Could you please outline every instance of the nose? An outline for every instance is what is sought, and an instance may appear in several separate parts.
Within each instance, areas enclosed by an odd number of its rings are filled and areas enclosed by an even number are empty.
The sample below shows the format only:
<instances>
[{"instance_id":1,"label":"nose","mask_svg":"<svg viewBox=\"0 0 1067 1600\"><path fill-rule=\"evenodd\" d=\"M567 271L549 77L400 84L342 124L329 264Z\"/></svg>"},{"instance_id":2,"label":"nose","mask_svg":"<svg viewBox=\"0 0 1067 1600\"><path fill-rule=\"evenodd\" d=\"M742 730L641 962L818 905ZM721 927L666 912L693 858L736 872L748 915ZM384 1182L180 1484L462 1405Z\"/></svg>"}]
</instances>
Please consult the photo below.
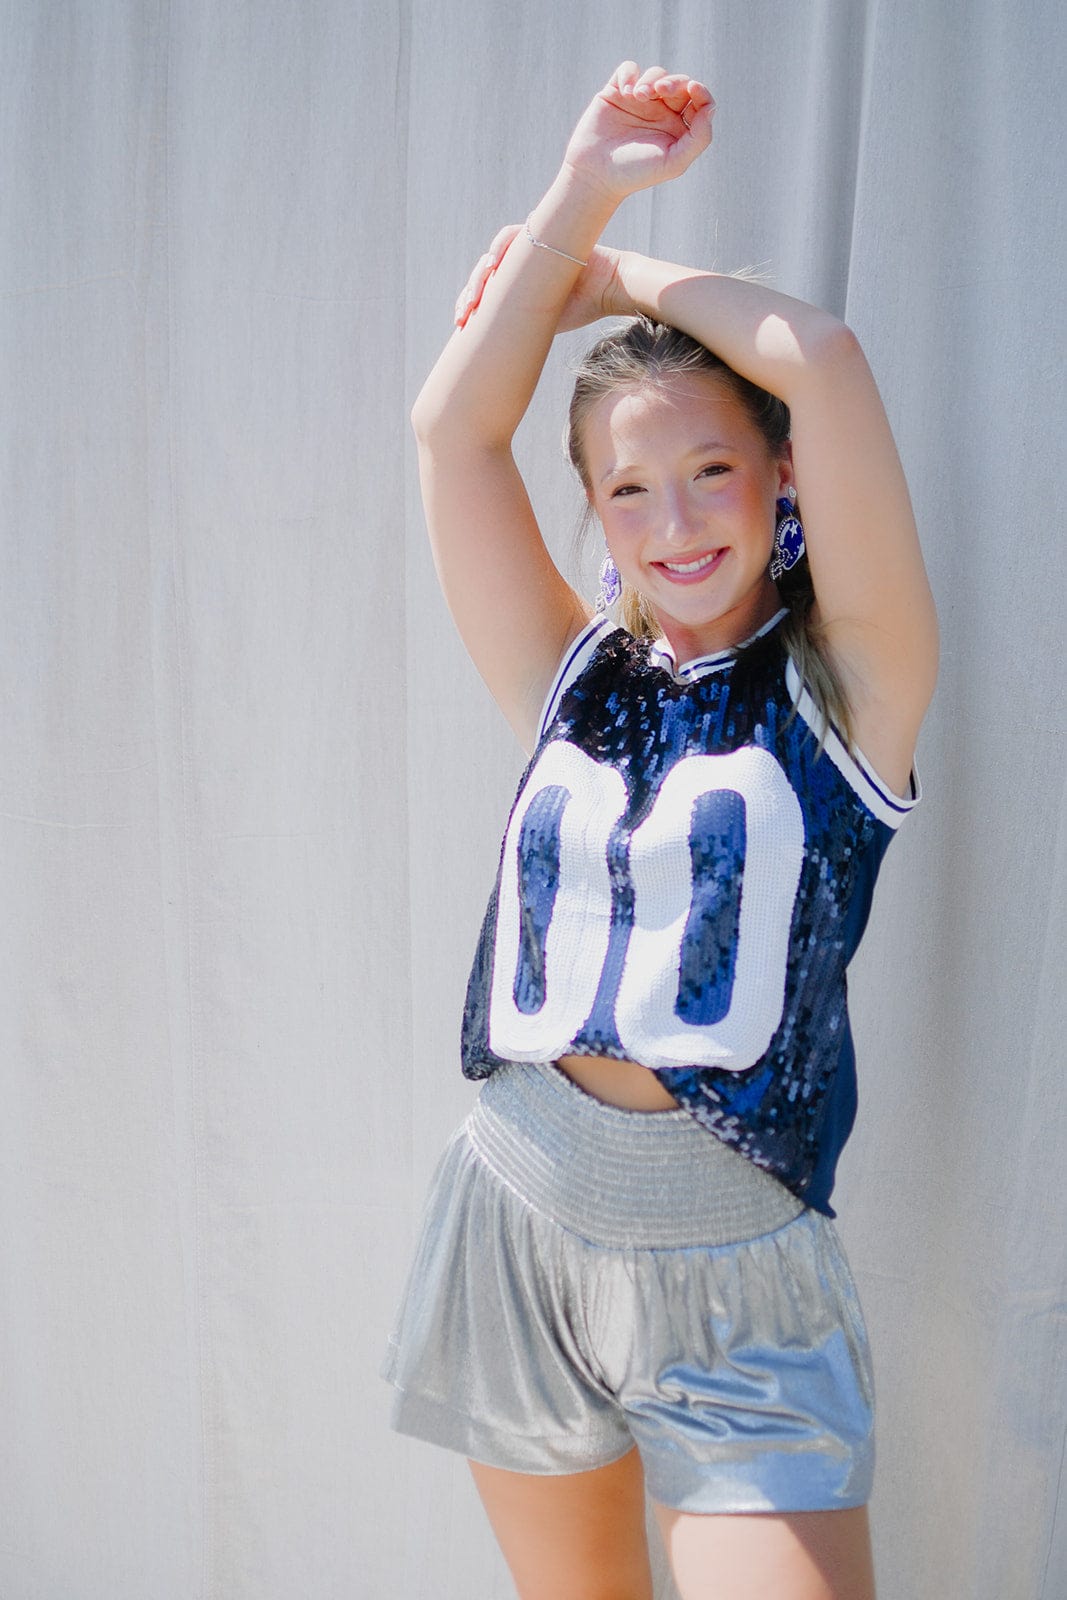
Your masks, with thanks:
<instances>
[{"instance_id":1,"label":"nose","mask_svg":"<svg viewBox=\"0 0 1067 1600\"><path fill-rule=\"evenodd\" d=\"M679 489L671 492L667 497L665 508L666 519L663 530L664 537L669 543L685 548L699 534L701 522L697 509L684 491Z\"/></svg>"}]
</instances>

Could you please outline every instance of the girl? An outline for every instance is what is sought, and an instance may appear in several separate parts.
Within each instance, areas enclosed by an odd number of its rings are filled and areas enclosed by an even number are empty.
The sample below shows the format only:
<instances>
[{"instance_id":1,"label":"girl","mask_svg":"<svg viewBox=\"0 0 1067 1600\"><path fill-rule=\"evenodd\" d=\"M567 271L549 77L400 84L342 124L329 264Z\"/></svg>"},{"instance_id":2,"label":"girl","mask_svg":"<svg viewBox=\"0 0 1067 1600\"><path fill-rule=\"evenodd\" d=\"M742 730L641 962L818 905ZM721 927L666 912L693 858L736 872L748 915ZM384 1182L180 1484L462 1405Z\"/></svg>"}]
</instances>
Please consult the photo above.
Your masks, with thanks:
<instances>
[{"instance_id":1,"label":"girl","mask_svg":"<svg viewBox=\"0 0 1067 1600\"><path fill-rule=\"evenodd\" d=\"M485 1087L439 1166L388 1365L398 1428L464 1452L522 1600L651 1600L643 1501L647 1486L683 1600L871 1600L874 1591L866 1508L873 1470L872 1383L862 1312L830 1218L834 1168L856 1110L854 1066L845 1002L845 968L860 939L883 850L918 797L911 762L936 673L936 625L905 481L872 375L851 331L827 313L752 283L600 247L600 233L628 193L680 176L710 143L714 103L702 82L624 61L579 120L557 177L522 227L505 229L476 268L457 309L457 328L414 406L424 500L438 573L463 640L531 759L514 804L468 990L462 1068ZM510 448L556 332L608 316L632 319L595 346L578 377L570 418L570 453L607 545L596 614L566 584L544 546ZM608 619L621 590L623 627Z\"/></svg>"}]
</instances>

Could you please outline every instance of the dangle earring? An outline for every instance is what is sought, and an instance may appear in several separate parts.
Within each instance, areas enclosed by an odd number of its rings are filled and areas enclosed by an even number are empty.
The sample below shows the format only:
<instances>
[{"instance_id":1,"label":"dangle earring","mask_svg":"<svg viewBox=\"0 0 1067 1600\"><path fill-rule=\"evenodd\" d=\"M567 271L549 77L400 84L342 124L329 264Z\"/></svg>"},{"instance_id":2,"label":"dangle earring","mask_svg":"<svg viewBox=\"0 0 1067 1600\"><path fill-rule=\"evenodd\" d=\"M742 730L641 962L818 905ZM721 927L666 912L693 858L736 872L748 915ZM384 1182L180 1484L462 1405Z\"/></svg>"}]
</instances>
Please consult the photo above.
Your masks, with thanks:
<instances>
[{"instance_id":1,"label":"dangle earring","mask_svg":"<svg viewBox=\"0 0 1067 1600\"><path fill-rule=\"evenodd\" d=\"M599 592L595 608L598 613L603 613L620 598L622 590L622 583L618 570L609 551L601 566L599 576Z\"/></svg>"},{"instance_id":2,"label":"dangle earring","mask_svg":"<svg viewBox=\"0 0 1067 1600\"><path fill-rule=\"evenodd\" d=\"M775 582L786 572L792 569L805 553L804 527L794 509L796 498L796 490L791 484L784 495L776 500L777 518L769 575Z\"/></svg>"}]
</instances>

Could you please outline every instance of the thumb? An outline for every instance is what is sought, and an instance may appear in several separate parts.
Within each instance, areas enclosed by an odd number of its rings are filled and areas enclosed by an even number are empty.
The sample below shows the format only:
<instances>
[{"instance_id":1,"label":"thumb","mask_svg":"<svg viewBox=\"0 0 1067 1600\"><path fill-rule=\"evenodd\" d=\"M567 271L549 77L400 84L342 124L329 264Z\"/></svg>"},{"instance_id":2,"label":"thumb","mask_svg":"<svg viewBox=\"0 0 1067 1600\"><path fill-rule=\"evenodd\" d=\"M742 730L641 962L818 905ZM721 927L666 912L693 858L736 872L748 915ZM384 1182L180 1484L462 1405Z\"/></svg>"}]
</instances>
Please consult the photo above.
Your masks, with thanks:
<instances>
[{"instance_id":1,"label":"thumb","mask_svg":"<svg viewBox=\"0 0 1067 1600\"><path fill-rule=\"evenodd\" d=\"M696 111L678 113L686 126L686 131L679 140L679 144L692 146L696 152L705 148L712 142L712 127L716 106L714 100L710 99Z\"/></svg>"}]
</instances>

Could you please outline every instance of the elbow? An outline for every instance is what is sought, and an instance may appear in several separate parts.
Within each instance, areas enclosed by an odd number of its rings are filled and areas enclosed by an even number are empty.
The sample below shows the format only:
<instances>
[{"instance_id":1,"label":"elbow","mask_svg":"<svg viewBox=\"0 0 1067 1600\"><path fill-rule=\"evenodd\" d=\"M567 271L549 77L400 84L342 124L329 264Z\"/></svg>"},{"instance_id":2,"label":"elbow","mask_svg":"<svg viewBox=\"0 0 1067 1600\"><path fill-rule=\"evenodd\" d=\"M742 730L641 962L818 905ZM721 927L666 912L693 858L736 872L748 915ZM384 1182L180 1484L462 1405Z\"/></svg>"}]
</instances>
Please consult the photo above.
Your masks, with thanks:
<instances>
[{"instance_id":1,"label":"elbow","mask_svg":"<svg viewBox=\"0 0 1067 1600\"><path fill-rule=\"evenodd\" d=\"M456 463L465 462L475 471L478 464L491 459L510 458L510 443L506 440L498 442L476 427L465 417L456 415L453 408L427 401L421 394L411 409L410 416L421 471L435 471L442 463L454 467Z\"/></svg>"},{"instance_id":2,"label":"elbow","mask_svg":"<svg viewBox=\"0 0 1067 1600\"><path fill-rule=\"evenodd\" d=\"M432 434L437 418L437 410L428 399L425 386L415 401L410 412L410 422L416 438L420 444L428 442Z\"/></svg>"},{"instance_id":3,"label":"elbow","mask_svg":"<svg viewBox=\"0 0 1067 1600\"><path fill-rule=\"evenodd\" d=\"M756 345L757 354L780 369L783 389L772 390L790 405L807 386L866 368L866 361L857 337L848 325L831 314L808 306L803 317L790 320L778 314L766 318L757 332Z\"/></svg>"},{"instance_id":4,"label":"elbow","mask_svg":"<svg viewBox=\"0 0 1067 1600\"><path fill-rule=\"evenodd\" d=\"M828 313L824 313L811 331L806 350L807 362L814 366L831 370L858 364L866 365L866 358L858 338L849 325Z\"/></svg>"},{"instance_id":5,"label":"elbow","mask_svg":"<svg viewBox=\"0 0 1067 1600\"><path fill-rule=\"evenodd\" d=\"M464 408L453 386L442 384L435 369L425 381L410 410L410 420L416 439L420 446L432 445L460 431L464 424Z\"/></svg>"},{"instance_id":6,"label":"elbow","mask_svg":"<svg viewBox=\"0 0 1067 1600\"><path fill-rule=\"evenodd\" d=\"M420 452L428 454L460 450L506 451L510 449L512 430L492 423L483 413L458 404L453 397L440 398L423 390L410 411L410 420Z\"/></svg>"},{"instance_id":7,"label":"elbow","mask_svg":"<svg viewBox=\"0 0 1067 1600\"><path fill-rule=\"evenodd\" d=\"M865 354L857 336L847 324L827 314L807 329L800 347L794 377L796 388L794 399L799 404L805 392L835 396L840 404L842 395L865 396L874 382ZM791 403L790 396L783 396Z\"/></svg>"}]
</instances>

